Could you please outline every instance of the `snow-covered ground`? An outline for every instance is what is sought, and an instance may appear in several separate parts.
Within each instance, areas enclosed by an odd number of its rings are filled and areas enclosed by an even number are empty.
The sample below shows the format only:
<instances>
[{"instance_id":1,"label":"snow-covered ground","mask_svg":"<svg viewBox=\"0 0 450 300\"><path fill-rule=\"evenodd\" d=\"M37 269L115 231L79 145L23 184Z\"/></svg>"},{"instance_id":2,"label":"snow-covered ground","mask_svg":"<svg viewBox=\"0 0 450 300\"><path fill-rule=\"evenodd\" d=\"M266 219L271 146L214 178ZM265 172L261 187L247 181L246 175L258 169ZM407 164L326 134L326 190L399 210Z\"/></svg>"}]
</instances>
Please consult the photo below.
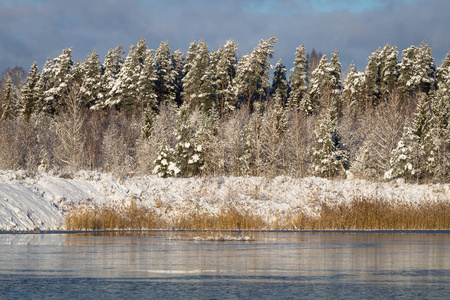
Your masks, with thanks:
<instances>
[{"instance_id":1,"label":"snow-covered ground","mask_svg":"<svg viewBox=\"0 0 450 300\"><path fill-rule=\"evenodd\" d=\"M136 176L129 178L118 178L110 174L82 171L69 176L60 174L32 173L24 171L0 171L0 230L31 230L35 229L48 230L64 229L65 212L72 204L76 205L89 199L96 203L127 204L133 199L139 204L153 207L169 219L183 213L198 211L214 214L227 205L231 205L239 209L262 217L270 223L280 216L288 216L301 211L314 214L323 202L334 203L351 200L355 197L364 196L381 198L393 201L412 202L434 201L437 199L450 201L450 185L415 185L398 182L384 183L377 183L361 180L350 180L336 181L313 177L300 179L285 177L277 177L273 179L261 178L226 177L214 178L173 178L165 179L152 176Z\"/></svg>"}]
</instances>

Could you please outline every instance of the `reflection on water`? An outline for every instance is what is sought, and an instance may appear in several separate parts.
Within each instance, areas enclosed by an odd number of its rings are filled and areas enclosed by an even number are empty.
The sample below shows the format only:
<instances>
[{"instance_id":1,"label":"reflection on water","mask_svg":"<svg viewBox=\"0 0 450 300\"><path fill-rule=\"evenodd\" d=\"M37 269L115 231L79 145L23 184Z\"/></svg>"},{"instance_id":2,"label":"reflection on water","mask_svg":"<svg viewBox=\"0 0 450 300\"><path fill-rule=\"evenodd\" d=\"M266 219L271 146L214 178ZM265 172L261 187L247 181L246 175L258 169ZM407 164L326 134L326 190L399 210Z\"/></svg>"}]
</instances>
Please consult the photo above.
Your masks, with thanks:
<instances>
[{"instance_id":1,"label":"reflection on water","mask_svg":"<svg viewBox=\"0 0 450 300\"><path fill-rule=\"evenodd\" d=\"M21 298L94 298L99 297L210 298L299 298L303 297L320 298L354 298L401 297L438 298L447 296L450 292L450 233L257 233L253 242L227 241L223 242L195 241L190 239L193 233L153 232L134 232L125 234L110 233L31 235L0 234L0 299Z\"/></svg>"}]
</instances>

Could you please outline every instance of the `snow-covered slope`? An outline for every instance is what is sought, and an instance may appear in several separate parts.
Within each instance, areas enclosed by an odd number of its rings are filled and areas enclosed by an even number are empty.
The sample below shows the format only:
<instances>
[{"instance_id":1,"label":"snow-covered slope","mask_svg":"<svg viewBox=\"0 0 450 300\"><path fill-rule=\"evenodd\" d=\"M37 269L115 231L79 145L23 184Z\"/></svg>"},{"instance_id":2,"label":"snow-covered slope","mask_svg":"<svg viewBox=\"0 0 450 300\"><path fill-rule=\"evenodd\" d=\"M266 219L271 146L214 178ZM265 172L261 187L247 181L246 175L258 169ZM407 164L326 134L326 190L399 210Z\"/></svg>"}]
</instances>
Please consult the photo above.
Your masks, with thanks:
<instances>
[{"instance_id":1,"label":"snow-covered slope","mask_svg":"<svg viewBox=\"0 0 450 300\"><path fill-rule=\"evenodd\" d=\"M417 202L432 201L438 199L450 201L450 185L411 185L398 182L390 183L374 183L362 180L335 181L312 177L301 179L295 179L288 177L278 177L273 179L261 178L235 178L231 177L211 178L165 179L152 176L138 176L120 179L110 174L102 174L84 171L62 178L57 174L35 173L31 174L24 171L0 171L0 230L64 229L64 212L73 204L75 205L88 199L99 204L106 203L127 204L133 199L139 204L154 207L169 219L179 214L200 211L214 214L226 205L231 205L243 211L251 212L262 217L269 222L274 221L277 216L288 216L300 210L314 214L324 201L336 203L352 200L356 196L378 197L393 201Z\"/></svg>"}]
</instances>

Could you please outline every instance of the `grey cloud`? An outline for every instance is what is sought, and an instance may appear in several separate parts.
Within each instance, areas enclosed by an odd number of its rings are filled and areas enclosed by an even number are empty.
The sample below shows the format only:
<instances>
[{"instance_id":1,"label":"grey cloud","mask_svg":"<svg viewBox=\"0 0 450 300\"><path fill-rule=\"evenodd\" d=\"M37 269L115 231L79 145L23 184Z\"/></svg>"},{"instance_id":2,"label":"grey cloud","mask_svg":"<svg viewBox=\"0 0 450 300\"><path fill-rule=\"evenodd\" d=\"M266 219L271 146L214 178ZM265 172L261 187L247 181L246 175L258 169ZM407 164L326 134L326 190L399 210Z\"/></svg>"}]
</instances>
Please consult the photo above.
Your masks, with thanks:
<instances>
[{"instance_id":1,"label":"grey cloud","mask_svg":"<svg viewBox=\"0 0 450 300\"><path fill-rule=\"evenodd\" d=\"M87 54L94 49L103 57L110 48L122 45L125 50L144 36L149 47L156 49L161 41L168 40L172 49L186 51L191 41L203 38L211 49L216 49L228 39L233 39L239 46L239 54L250 52L260 39L265 39L273 35L278 38L273 64L281 57L287 68L291 67L296 47L304 43L309 52L313 47L326 55L338 49L344 69L354 60L359 70L363 69L370 54L387 43L398 46L400 50L426 39L431 46L438 65L450 48L448 30L450 23L447 15L450 10L450 1L442 0L428 1L422 0L407 4L399 4L390 0L381 0L381 8L372 9L358 14L345 11L330 13L312 13L310 1L264 1L269 10L259 9L255 11L251 9L251 3L256 5L262 1L241 1L235 0L213 1L202 0L146 1L121 1L117 0L91 1L85 0L73 1L39 0L36 5L23 3L5 5L0 1L0 71L9 66L21 65L26 69L36 60L41 67L46 59L58 56L63 48L74 47L74 60L84 60Z\"/></svg>"}]
</instances>

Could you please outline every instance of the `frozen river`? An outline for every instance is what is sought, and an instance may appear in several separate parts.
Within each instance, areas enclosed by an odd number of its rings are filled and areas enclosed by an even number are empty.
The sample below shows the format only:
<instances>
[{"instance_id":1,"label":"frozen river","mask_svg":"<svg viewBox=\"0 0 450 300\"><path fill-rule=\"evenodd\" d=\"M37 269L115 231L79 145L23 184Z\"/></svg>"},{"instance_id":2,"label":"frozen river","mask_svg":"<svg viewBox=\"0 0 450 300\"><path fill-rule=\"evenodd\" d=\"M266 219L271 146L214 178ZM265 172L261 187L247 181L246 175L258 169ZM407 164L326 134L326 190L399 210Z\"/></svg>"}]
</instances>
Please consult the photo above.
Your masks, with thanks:
<instances>
[{"instance_id":1,"label":"frozen river","mask_svg":"<svg viewBox=\"0 0 450 300\"><path fill-rule=\"evenodd\" d=\"M406 298L446 298L450 293L450 232L426 233L413 232L405 233L330 233L290 232L253 233L254 241L194 241L189 238L196 233L152 232L134 232L130 233L48 234L0 234L0 299L59 299L78 298L82 299L184 298L200 299L299 298Z\"/></svg>"}]
</instances>

